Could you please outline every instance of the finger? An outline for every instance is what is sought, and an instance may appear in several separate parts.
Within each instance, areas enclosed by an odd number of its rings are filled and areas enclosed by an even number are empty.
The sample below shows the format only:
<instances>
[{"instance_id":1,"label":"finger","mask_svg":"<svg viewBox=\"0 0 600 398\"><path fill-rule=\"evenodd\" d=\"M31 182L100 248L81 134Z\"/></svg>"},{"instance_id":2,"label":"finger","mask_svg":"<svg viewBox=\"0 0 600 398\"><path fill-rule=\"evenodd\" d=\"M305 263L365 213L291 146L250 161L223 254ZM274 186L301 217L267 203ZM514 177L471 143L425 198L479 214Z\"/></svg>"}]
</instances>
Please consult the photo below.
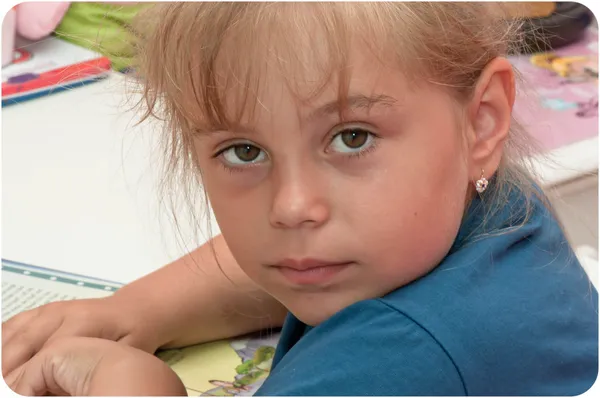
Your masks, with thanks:
<instances>
[{"instance_id":1,"label":"finger","mask_svg":"<svg viewBox=\"0 0 600 398\"><path fill-rule=\"evenodd\" d=\"M12 340L16 342L2 351L2 375L4 376L11 372L16 368L22 365L27 361L31 359L39 349L39 347L29 342L19 342L17 338Z\"/></svg>"},{"instance_id":2,"label":"finger","mask_svg":"<svg viewBox=\"0 0 600 398\"><path fill-rule=\"evenodd\" d=\"M34 356L31 360L21 365L6 376L5 381L9 387L15 392L23 396L68 396L57 384L54 375L55 368L48 360L48 356L41 353Z\"/></svg>"},{"instance_id":3,"label":"finger","mask_svg":"<svg viewBox=\"0 0 600 398\"><path fill-rule=\"evenodd\" d=\"M126 345L134 347L146 352L153 354L159 348L155 346L150 342L141 340L135 337L131 334L128 334L115 340L118 342L126 344Z\"/></svg>"},{"instance_id":4,"label":"finger","mask_svg":"<svg viewBox=\"0 0 600 398\"><path fill-rule=\"evenodd\" d=\"M23 369L24 365L22 365L17 368L11 372L4 376L4 380L7 385L12 389L20 375Z\"/></svg>"},{"instance_id":5,"label":"finger","mask_svg":"<svg viewBox=\"0 0 600 398\"><path fill-rule=\"evenodd\" d=\"M30 321L38 316L39 311L35 310L31 310L16 315L12 317L8 320L2 323L2 346L4 347L19 330L26 326Z\"/></svg>"},{"instance_id":6,"label":"finger","mask_svg":"<svg viewBox=\"0 0 600 398\"><path fill-rule=\"evenodd\" d=\"M6 362L6 358L8 358L12 355L6 353L11 352L11 343L16 335L20 332L27 329L27 325L39 315L39 311L35 310L31 310L17 315L2 323L2 375L5 376L8 372L12 371L15 366L11 366L10 369L5 366Z\"/></svg>"},{"instance_id":7,"label":"finger","mask_svg":"<svg viewBox=\"0 0 600 398\"><path fill-rule=\"evenodd\" d=\"M62 323L62 318L43 317L44 319L36 322L34 318L26 327L22 328L3 346L2 357L2 374L5 375L32 358L43 346L50 337Z\"/></svg>"},{"instance_id":8,"label":"finger","mask_svg":"<svg viewBox=\"0 0 600 398\"><path fill-rule=\"evenodd\" d=\"M13 391L18 394L25 396L33 396L35 395L34 391L30 388L26 388L26 382L23 381L23 378L26 364L23 364L8 374L4 379L8 387Z\"/></svg>"}]
</instances>

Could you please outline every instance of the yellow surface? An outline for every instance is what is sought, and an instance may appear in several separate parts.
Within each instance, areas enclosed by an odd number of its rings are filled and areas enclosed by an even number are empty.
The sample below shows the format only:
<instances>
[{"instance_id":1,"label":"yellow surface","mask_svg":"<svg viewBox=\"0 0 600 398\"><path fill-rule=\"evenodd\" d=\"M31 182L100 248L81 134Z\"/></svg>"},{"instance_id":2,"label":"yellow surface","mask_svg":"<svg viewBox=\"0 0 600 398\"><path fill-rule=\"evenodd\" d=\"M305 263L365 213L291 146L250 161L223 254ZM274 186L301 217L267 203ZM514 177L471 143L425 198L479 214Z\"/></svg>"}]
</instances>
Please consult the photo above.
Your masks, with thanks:
<instances>
[{"instance_id":1,"label":"yellow surface","mask_svg":"<svg viewBox=\"0 0 600 398\"><path fill-rule=\"evenodd\" d=\"M235 368L241 364L241 359L231 347L228 341L217 342L197 345L180 349L167 350L159 353L158 356L166 362L178 375L187 389L190 396L197 396L206 391L216 387L208 382L211 380L233 380L236 375Z\"/></svg>"}]
</instances>

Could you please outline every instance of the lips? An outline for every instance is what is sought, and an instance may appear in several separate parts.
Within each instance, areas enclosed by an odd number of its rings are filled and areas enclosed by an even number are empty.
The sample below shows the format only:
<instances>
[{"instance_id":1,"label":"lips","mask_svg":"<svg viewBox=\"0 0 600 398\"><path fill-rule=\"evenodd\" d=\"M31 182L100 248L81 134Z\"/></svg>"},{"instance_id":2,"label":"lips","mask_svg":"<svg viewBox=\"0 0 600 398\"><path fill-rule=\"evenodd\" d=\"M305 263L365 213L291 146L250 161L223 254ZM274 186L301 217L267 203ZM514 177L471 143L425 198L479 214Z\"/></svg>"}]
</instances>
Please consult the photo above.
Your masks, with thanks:
<instances>
[{"instance_id":1,"label":"lips","mask_svg":"<svg viewBox=\"0 0 600 398\"><path fill-rule=\"evenodd\" d=\"M337 262L327 261L309 258L303 259L285 259L275 265L278 267L290 268L299 271L306 271L311 269L324 267L338 265L347 264L347 262Z\"/></svg>"},{"instance_id":2,"label":"lips","mask_svg":"<svg viewBox=\"0 0 600 398\"><path fill-rule=\"evenodd\" d=\"M307 258L305 259L286 259L276 264L275 269L286 279L294 285L321 285L330 284L336 276L351 264L350 262L334 262Z\"/></svg>"}]
</instances>

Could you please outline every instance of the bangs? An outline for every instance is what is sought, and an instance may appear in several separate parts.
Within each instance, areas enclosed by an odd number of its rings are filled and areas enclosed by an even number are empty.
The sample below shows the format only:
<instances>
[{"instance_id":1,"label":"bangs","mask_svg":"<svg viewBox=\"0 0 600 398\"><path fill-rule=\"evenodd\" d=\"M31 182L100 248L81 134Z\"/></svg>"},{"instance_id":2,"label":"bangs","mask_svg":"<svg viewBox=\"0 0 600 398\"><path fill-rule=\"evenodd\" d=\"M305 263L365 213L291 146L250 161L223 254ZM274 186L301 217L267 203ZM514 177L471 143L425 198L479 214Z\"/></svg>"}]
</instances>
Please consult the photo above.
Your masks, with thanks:
<instances>
[{"instance_id":1,"label":"bangs","mask_svg":"<svg viewBox=\"0 0 600 398\"><path fill-rule=\"evenodd\" d=\"M468 98L480 73L492 58L506 54L507 28L497 12L482 13L488 5L481 3L353 2L306 3L218 2L184 2L180 3L160 3L140 13L136 21L136 35L139 39L137 65L142 91L143 120L151 116L166 121L172 133L182 133L182 137L172 137L189 150L191 135L208 131L233 129L244 122L253 125L256 112L262 105L269 79L280 79L300 104L306 104L327 90L336 92L340 119L346 106L352 67L351 50L361 49L360 58L373 59L373 68L387 67L402 75L412 88L424 84L433 84L462 101Z\"/></svg>"},{"instance_id":2,"label":"bangs","mask_svg":"<svg viewBox=\"0 0 600 398\"><path fill-rule=\"evenodd\" d=\"M160 54L162 59L158 62L141 59L144 68L139 72L144 80L145 94L149 109L154 113L159 107L167 114L176 118L173 122L185 133L198 133L214 130L235 128L242 120L252 122L269 78L279 77L300 103L308 103L327 89L335 89L341 113L347 97L351 66L349 62L350 46L358 43L380 61L393 51L384 51L390 38L385 35L383 26L365 15L369 8L343 3L184 3L159 5L152 10L154 19L144 15L145 20L154 22L149 38L144 38L146 53Z\"/></svg>"},{"instance_id":3,"label":"bangs","mask_svg":"<svg viewBox=\"0 0 600 398\"><path fill-rule=\"evenodd\" d=\"M352 69L351 51L359 49L361 58L373 59L373 68L388 67L402 75L410 88L431 84L447 92L461 104L469 99L484 67L494 58L507 56L523 46L519 5L493 2L352 2L304 3L180 2L154 4L138 13L133 26L137 46L136 69L139 78L133 83L142 90L140 100L136 105L143 111L140 122L152 117L164 121L163 136L165 192L170 193L181 189L191 197L202 176L195 148L194 134L221 129L232 129L244 122L252 124L270 79L278 78L301 105L310 102L327 90L336 93L341 120L346 106ZM531 139L513 118L496 184L515 189L527 188L532 192L530 168L522 165L522 159L530 158ZM491 200L490 214L500 209L506 200L503 196Z\"/></svg>"}]
</instances>

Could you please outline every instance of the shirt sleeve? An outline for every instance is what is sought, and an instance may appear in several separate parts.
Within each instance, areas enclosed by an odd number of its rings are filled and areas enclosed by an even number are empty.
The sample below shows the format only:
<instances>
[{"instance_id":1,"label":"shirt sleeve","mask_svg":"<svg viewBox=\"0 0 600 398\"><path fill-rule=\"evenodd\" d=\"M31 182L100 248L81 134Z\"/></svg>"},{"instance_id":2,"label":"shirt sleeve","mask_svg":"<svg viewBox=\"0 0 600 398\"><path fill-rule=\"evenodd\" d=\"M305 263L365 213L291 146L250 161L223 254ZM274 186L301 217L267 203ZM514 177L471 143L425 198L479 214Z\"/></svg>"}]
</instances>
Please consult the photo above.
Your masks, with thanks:
<instances>
[{"instance_id":1,"label":"shirt sleeve","mask_svg":"<svg viewBox=\"0 0 600 398\"><path fill-rule=\"evenodd\" d=\"M309 332L287 352L271 373L257 394L271 396L307 396L408 395L415 396L466 395L465 389L458 370L444 349L426 330L406 316L378 300L369 300L352 305Z\"/></svg>"}]
</instances>

